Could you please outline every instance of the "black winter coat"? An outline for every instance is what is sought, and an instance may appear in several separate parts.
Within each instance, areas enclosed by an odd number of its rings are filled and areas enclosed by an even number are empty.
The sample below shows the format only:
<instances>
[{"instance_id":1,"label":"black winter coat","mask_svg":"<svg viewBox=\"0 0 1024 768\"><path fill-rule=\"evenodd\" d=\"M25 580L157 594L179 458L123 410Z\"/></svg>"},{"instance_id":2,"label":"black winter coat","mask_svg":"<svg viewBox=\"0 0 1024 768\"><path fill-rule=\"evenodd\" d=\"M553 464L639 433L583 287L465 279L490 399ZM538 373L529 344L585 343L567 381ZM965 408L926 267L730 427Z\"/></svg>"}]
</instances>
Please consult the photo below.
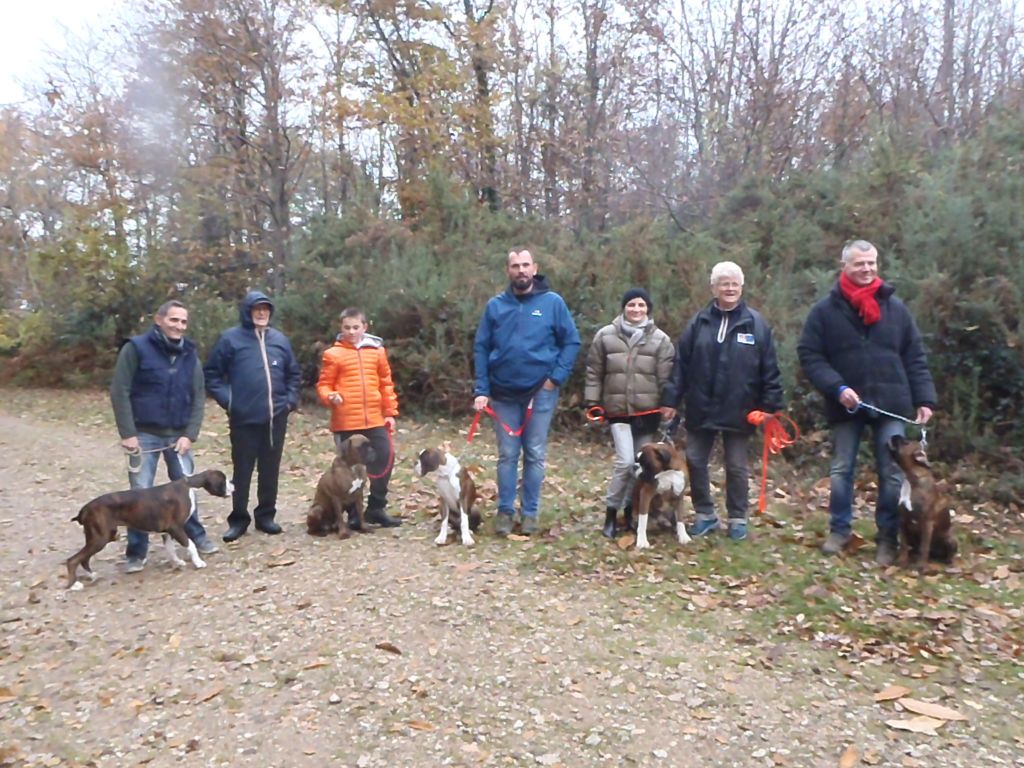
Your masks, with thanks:
<instances>
[{"instance_id":1,"label":"black winter coat","mask_svg":"<svg viewBox=\"0 0 1024 768\"><path fill-rule=\"evenodd\" d=\"M861 417L863 409L851 414L838 401L840 386L853 388L863 401L890 412L913 419L919 406L935 408L937 396L920 333L907 307L895 296L893 287L883 283L876 295L881 312L881 320L870 326L865 325L857 312L842 294L837 282L828 296L813 305L804 326L797 350L803 372L824 397L826 418L830 424Z\"/></svg>"},{"instance_id":2,"label":"black winter coat","mask_svg":"<svg viewBox=\"0 0 1024 768\"><path fill-rule=\"evenodd\" d=\"M662 400L663 405L676 408L685 400L685 422L687 430L719 430L751 433L756 428L747 422L747 414L752 410L775 412L785 407L779 368L771 331L761 315L742 302L730 312L724 314L713 301L694 316L678 339L675 366ZM729 315L724 341L717 341L722 325L723 315Z\"/></svg>"}]
</instances>

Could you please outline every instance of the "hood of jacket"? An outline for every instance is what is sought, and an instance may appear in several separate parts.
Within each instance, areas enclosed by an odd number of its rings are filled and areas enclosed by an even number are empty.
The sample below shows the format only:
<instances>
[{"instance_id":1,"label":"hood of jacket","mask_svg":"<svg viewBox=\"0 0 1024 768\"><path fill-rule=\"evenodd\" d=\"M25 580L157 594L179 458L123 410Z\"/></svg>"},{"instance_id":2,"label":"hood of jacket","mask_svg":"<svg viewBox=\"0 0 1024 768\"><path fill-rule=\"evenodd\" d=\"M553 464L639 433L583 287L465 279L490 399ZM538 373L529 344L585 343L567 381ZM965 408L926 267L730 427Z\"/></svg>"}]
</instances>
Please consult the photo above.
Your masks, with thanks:
<instances>
[{"instance_id":1,"label":"hood of jacket","mask_svg":"<svg viewBox=\"0 0 1024 768\"><path fill-rule=\"evenodd\" d=\"M381 337L366 333L358 344L353 345L344 340L343 334L340 333L336 335L336 344L358 349L367 348L379 348L383 347L383 340Z\"/></svg>"},{"instance_id":2,"label":"hood of jacket","mask_svg":"<svg viewBox=\"0 0 1024 768\"><path fill-rule=\"evenodd\" d=\"M253 290L248 292L239 305L239 315L240 325L244 328L251 330L255 327L251 316L251 312L254 305L261 303L269 304L271 308L271 320L272 320L275 308L273 301L263 291Z\"/></svg>"}]
</instances>

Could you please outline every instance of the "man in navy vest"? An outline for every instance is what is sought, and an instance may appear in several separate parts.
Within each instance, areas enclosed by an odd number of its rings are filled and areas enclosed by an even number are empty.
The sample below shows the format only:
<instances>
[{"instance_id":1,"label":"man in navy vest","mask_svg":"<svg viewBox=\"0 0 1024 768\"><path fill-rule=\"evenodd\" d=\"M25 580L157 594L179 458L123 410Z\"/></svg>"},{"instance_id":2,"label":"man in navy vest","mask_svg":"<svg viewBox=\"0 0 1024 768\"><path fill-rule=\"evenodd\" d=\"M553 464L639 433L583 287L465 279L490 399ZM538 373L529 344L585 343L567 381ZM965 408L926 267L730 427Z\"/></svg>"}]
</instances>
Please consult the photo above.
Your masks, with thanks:
<instances>
[{"instance_id":1,"label":"man in navy vest","mask_svg":"<svg viewBox=\"0 0 1024 768\"><path fill-rule=\"evenodd\" d=\"M205 391L203 374L194 343L184 337L188 324L188 311L181 302L171 300L160 306L154 318L154 325L148 332L132 337L122 346L116 364L110 391L113 408L122 446L129 454L129 480L131 489L153 487L159 458L163 456L169 478L175 480L193 473L195 469L191 448L199 433L204 413ZM131 573L143 570L148 549L148 533L128 528L125 572ZM213 554L218 548L208 537L194 507L185 525L186 532L201 554Z\"/></svg>"}]
</instances>

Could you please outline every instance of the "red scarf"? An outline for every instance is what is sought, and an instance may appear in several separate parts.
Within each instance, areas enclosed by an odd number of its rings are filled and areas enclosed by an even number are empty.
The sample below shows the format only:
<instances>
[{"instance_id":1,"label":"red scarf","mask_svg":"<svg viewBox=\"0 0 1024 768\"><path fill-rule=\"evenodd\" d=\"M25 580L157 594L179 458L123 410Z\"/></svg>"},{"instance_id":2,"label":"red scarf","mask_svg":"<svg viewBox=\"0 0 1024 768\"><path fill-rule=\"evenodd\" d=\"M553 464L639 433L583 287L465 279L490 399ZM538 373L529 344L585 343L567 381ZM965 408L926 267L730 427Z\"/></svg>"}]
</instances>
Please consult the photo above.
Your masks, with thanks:
<instances>
[{"instance_id":1,"label":"red scarf","mask_svg":"<svg viewBox=\"0 0 1024 768\"><path fill-rule=\"evenodd\" d=\"M878 276L869 284L865 286L860 286L853 282L845 273L840 273L839 288L843 295L858 313L866 325L872 325L880 320L881 313L876 296L877 292L884 283Z\"/></svg>"}]
</instances>

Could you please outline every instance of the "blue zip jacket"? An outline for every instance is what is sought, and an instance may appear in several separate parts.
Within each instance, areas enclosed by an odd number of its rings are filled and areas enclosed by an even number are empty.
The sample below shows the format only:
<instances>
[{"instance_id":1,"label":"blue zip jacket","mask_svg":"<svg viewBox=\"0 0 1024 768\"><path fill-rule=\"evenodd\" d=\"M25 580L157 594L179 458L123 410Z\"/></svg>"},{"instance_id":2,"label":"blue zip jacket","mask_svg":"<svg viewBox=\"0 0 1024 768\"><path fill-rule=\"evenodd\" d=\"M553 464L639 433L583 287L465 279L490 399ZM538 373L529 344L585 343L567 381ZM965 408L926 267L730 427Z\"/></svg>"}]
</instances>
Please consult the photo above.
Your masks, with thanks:
<instances>
[{"instance_id":1,"label":"blue zip jacket","mask_svg":"<svg viewBox=\"0 0 1024 768\"><path fill-rule=\"evenodd\" d=\"M548 377L560 387L570 375L581 341L570 311L560 295L550 290L545 278L537 274L532 292L522 295L515 294L510 286L502 293L491 298L488 302L478 327L474 343L475 381L474 395L499 398L526 394L538 389Z\"/></svg>"},{"instance_id":2,"label":"blue zip jacket","mask_svg":"<svg viewBox=\"0 0 1024 768\"><path fill-rule=\"evenodd\" d=\"M272 318L274 305L267 295L259 291L250 291L239 305L240 325L225 331L220 337L211 352L204 367L206 390L228 414L230 423L238 426L270 423L276 417L286 414L298 406L300 387L300 370L289 341L284 334L271 327L266 328L264 343L267 359L265 364L251 315L252 307L258 303L270 304ZM271 389L268 395L268 377Z\"/></svg>"}]
</instances>

